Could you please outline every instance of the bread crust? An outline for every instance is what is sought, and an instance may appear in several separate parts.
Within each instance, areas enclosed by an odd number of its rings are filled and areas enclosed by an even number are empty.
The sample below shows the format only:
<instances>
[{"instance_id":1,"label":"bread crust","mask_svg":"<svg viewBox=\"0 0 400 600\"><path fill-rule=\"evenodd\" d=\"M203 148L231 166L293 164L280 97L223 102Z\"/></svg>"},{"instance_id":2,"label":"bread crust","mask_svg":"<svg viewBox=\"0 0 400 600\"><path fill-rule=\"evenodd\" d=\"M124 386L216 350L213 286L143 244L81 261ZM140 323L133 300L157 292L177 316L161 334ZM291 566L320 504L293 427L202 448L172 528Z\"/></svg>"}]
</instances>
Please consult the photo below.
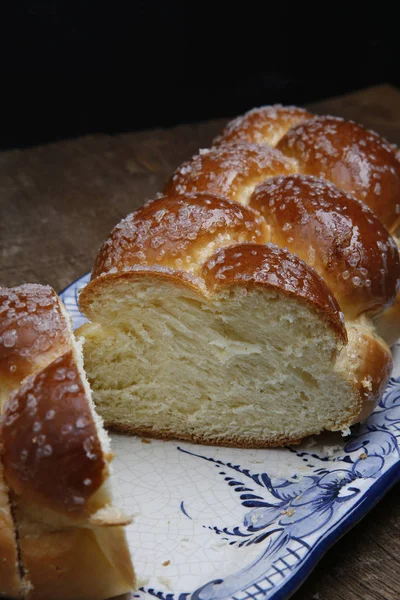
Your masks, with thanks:
<instances>
[{"instance_id":1,"label":"bread crust","mask_svg":"<svg viewBox=\"0 0 400 600\"><path fill-rule=\"evenodd\" d=\"M334 330L339 342L344 344L348 341L342 312L334 296L324 282L313 269L295 255L273 244L262 245L240 244L227 247L219 250L207 260L203 266L202 273L207 286L214 294L218 294L221 290L238 286L249 288L261 287L272 289L291 297L316 309Z\"/></svg>"},{"instance_id":2,"label":"bread crust","mask_svg":"<svg viewBox=\"0 0 400 600\"><path fill-rule=\"evenodd\" d=\"M0 287L0 414L12 391L20 386L23 379L43 367L49 362L59 356L69 348L68 325L57 295L51 287L34 284L26 284L10 288ZM23 576L19 561L19 553L13 515L10 504L8 486L4 474L3 466L0 458L0 596L22 598L29 585ZM3 451L2 446L2 431L0 426L0 456Z\"/></svg>"},{"instance_id":3,"label":"bread crust","mask_svg":"<svg viewBox=\"0 0 400 600\"><path fill-rule=\"evenodd\" d=\"M261 437L255 438L239 439L233 436L218 437L214 436L208 436L201 432L192 432L188 433L172 431L167 429L159 428L155 430L151 427L136 427L132 425L122 424L110 421L106 423L107 427L117 432L151 438L168 440L185 441L197 444L248 449L253 449L274 448L300 444L307 436L316 435L315 429L306 432L300 436L296 435L290 436L279 436L263 438ZM355 420L359 412L359 401L355 392L354 399L354 409L350 416L350 421ZM341 423L332 424L332 431L348 428L349 419L346 416L346 420ZM330 427L325 428L330 430Z\"/></svg>"},{"instance_id":4,"label":"bread crust","mask_svg":"<svg viewBox=\"0 0 400 600\"><path fill-rule=\"evenodd\" d=\"M346 330L354 320L372 316L388 340L392 329L400 333L396 325L400 303L394 303L400 282L400 264L398 248L387 230L395 231L400 222L400 166L397 149L374 133L353 122L330 116L319 117L292 107L273 106L255 109L230 123L209 149L203 150L177 169L165 187L162 202L170 209L182 194L215 194L252 208L265 219L271 241L285 248L273 266L267 261L278 290L313 306L335 329L339 344L346 343ZM259 239L238 240L235 233L229 243L221 242L218 250L220 230L212 241L209 255L199 252L200 241L196 227L177 228L187 255L187 263L177 262L168 245L160 259L146 244L140 249L144 256L131 258L138 249L129 236L123 236L125 245L111 235L105 254L99 256L91 281L80 295L80 308L89 319L107 324L107 298L116 282L161 281L183 286L210 302L223 289L239 285L248 289L271 286L271 280L250 257L258 253ZM376 336L373 325L355 350L350 340L347 351L358 356L356 363L338 359L338 364L352 385L358 400L358 411L362 419L380 399L392 365L388 349ZM139 212L130 220L141 227L148 220ZM161 242L170 243L171 231L166 228ZM241 252L240 243L247 247L238 261L234 256ZM191 233L196 238L192 247L187 240ZM307 286L311 280L316 285L312 292ZM108 271L106 259L113 265ZM347 320L343 326L342 310ZM304 272L302 262L309 264Z\"/></svg>"},{"instance_id":5,"label":"bread crust","mask_svg":"<svg viewBox=\"0 0 400 600\"><path fill-rule=\"evenodd\" d=\"M245 142L275 146L290 128L309 119L313 118L313 115L304 109L293 106L283 106L278 104L271 106L264 106L259 108L255 108L229 122L221 134L213 141L213 145L228 144L244 141Z\"/></svg>"},{"instance_id":6,"label":"bread crust","mask_svg":"<svg viewBox=\"0 0 400 600\"><path fill-rule=\"evenodd\" d=\"M149 202L125 218L114 228L98 253L92 272L92 279L111 271L123 272L123 270L135 265L152 266L156 265L172 269L189 271L196 274L204 259L205 254L210 254L218 247L236 242L266 243L269 239L269 231L264 219L254 210L238 204L221 197L206 193L199 193L180 196L161 197Z\"/></svg>"},{"instance_id":7,"label":"bread crust","mask_svg":"<svg viewBox=\"0 0 400 600\"><path fill-rule=\"evenodd\" d=\"M364 204L329 182L314 177L297 174L272 178L257 186L250 199L250 206L260 212L270 227L271 241L295 254L313 266L334 293L347 319L353 319L365 312L373 316L383 311L394 302L400 281L400 263L398 249L394 240L373 212Z\"/></svg>"},{"instance_id":8,"label":"bread crust","mask_svg":"<svg viewBox=\"0 0 400 600\"><path fill-rule=\"evenodd\" d=\"M95 491L99 489L109 474L107 466L82 382L72 352L70 351L27 379L18 391L11 396L5 408L3 431L3 464L8 483L16 495L23 495L25 500L65 513L72 519L90 513L90 500Z\"/></svg>"},{"instance_id":9,"label":"bread crust","mask_svg":"<svg viewBox=\"0 0 400 600\"><path fill-rule=\"evenodd\" d=\"M393 365L390 349L384 341L374 334L373 329L356 326L349 326L348 331L349 343L342 351L343 356L341 358L349 378L355 386L361 399L360 413L353 419L353 423L364 421L375 408L379 401L388 383Z\"/></svg>"},{"instance_id":10,"label":"bread crust","mask_svg":"<svg viewBox=\"0 0 400 600\"><path fill-rule=\"evenodd\" d=\"M296 172L296 164L274 148L243 142L235 144L228 144L201 151L190 160L179 167L166 185L164 191L165 195L171 195L202 192L206 192L220 195L243 204L247 203L250 194L255 185L269 177L281 174L288 174Z\"/></svg>"},{"instance_id":11,"label":"bread crust","mask_svg":"<svg viewBox=\"0 0 400 600\"><path fill-rule=\"evenodd\" d=\"M50 286L43 286L36 284L25 284L12 288L0 288L0 410L11 392L18 387L23 379L61 355L70 347L68 325L56 294Z\"/></svg>"},{"instance_id":12,"label":"bread crust","mask_svg":"<svg viewBox=\"0 0 400 600\"><path fill-rule=\"evenodd\" d=\"M275 245L237 244L218 250L203 264L200 278L195 278L185 272L172 270L158 271L153 267L136 269L129 272L106 274L92 280L83 290L79 299L81 311L89 318L95 318L92 302L99 298L118 282L151 281L161 281L186 288L200 297L203 301L211 301L223 288L234 287L245 287L250 288L261 287L268 288L292 297L316 309L334 330L339 342L345 344L347 340L343 317L337 301L324 282L314 270L296 256ZM284 270L280 261L284 261ZM241 255L239 262L237 254Z\"/></svg>"},{"instance_id":13,"label":"bread crust","mask_svg":"<svg viewBox=\"0 0 400 600\"><path fill-rule=\"evenodd\" d=\"M287 156L297 161L297 168L300 173L318 176L330 181L345 191L349 192L369 206L390 232L394 232L400 223L400 163L392 146L377 134L351 121L346 121L342 118L329 116L319 116L291 128L279 142L276 147Z\"/></svg>"},{"instance_id":14,"label":"bread crust","mask_svg":"<svg viewBox=\"0 0 400 600\"><path fill-rule=\"evenodd\" d=\"M0 591L12 597L27 597L31 600L48 599L100 600L133 590L135 578L122 525L131 520L108 504L112 499L106 487L110 454L103 449L88 397L68 316L55 292L47 286L28 284L20 287L0 290L1 322L0 365L3 369L6 391L15 390L5 402L0 431L0 522L0 562ZM7 370L10 364L16 364L10 379ZM1 486L3 467L6 486ZM3 567L8 575L3 576Z\"/></svg>"}]
</instances>

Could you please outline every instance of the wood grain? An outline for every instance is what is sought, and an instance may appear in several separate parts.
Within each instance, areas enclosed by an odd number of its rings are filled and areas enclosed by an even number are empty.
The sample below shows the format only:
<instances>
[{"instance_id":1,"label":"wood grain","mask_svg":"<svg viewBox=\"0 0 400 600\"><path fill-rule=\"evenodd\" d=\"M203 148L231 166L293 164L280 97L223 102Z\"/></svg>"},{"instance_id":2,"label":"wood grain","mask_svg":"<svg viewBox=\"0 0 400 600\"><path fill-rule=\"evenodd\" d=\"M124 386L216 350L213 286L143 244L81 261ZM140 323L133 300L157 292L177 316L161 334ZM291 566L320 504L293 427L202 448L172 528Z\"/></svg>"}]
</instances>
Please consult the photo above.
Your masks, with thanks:
<instances>
[{"instance_id":1,"label":"wood grain","mask_svg":"<svg viewBox=\"0 0 400 600\"><path fill-rule=\"evenodd\" d=\"M49 283L59 291L89 270L97 250L104 238L119 219L136 208L161 189L165 180L182 161L188 158L200 147L207 147L224 124L224 119L197 124L181 126L166 130L157 130L114 136L99 135L76 139L22 151L13 151L0 154L0 284L9 286L27 282ZM330 550L304 584L293 596L293 600L395 600L400 598L400 570L396 565L400 550L400 504L397 499L400 489L399 484L371 511L368 516ZM316 112L336 114L359 121L382 134L392 142L400 144L400 91L385 85L324 101L309 107Z\"/></svg>"}]
</instances>

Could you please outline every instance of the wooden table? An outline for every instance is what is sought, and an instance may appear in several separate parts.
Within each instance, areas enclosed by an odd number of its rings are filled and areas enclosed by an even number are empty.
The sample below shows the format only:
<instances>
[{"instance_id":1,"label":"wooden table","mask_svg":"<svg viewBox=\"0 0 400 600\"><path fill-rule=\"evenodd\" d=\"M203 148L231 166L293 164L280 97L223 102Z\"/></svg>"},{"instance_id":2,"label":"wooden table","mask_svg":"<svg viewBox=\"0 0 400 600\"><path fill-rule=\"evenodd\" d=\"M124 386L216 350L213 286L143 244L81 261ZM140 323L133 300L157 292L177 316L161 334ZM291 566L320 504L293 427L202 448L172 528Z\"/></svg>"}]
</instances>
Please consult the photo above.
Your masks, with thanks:
<instances>
[{"instance_id":1,"label":"wooden table","mask_svg":"<svg viewBox=\"0 0 400 600\"><path fill-rule=\"evenodd\" d=\"M163 130L155 130L115 136L97 135L21 151L13 151L0 154L0 249L1 261L0 284L10 286L26 282L50 283L59 292L72 281L90 270L97 249L114 224L161 189L165 180L182 161L188 158L200 147L207 147L226 121L219 120ZM367 517L330 550L300 590L293 596L294 600L394 600L400 598L400 568L396 565L400 552L400 485L396 485ZM363 123L400 145L400 92L390 86L379 86L367 90L315 104L309 108L315 112L337 114Z\"/></svg>"}]
</instances>

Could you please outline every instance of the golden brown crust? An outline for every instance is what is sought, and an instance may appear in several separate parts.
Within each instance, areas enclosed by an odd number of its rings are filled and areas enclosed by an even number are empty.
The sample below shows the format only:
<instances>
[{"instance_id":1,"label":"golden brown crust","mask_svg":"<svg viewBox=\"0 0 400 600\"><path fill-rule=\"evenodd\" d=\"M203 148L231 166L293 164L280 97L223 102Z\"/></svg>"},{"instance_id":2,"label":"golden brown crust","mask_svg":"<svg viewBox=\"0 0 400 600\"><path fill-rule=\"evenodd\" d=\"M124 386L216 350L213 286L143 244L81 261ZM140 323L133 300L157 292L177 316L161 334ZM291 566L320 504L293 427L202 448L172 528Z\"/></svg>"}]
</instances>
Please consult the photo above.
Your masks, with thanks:
<instances>
[{"instance_id":1,"label":"golden brown crust","mask_svg":"<svg viewBox=\"0 0 400 600\"><path fill-rule=\"evenodd\" d=\"M80 310L89 318L96 317L92 312L92 301L100 297L102 293L106 292L118 282L128 282L143 279L166 282L185 287L204 298L210 298L222 289L233 285L250 287L257 286L270 287L302 300L318 309L331 324L342 341L346 343L346 336L342 313L333 295L324 282L314 270L296 256L272 244L262 245L245 243L226 247L216 251L202 266L201 278L195 278L184 272L167 269L158 271L153 267L145 267L120 274L107 274L92 281L83 289L79 299Z\"/></svg>"},{"instance_id":2,"label":"golden brown crust","mask_svg":"<svg viewBox=\"0 0 400 600\"><path fill-rule=\"evenodd\" d=\"M41 505L68 514L72 517L81 516L90 510L89 499L102 484L107 476L107 468L85 391L72 351L50 363L44 370L28 378L19 390L11 396L5 408L3 434L3 464L8 483L14 493Z\"/></svg>"},{"instance_id":3,"label":"golden brown crust","mask_svg":"<svg viewBox=\"0 0 400 600\"><path fill-rule=\"evenodd\" d=\"M318 310L331 325L342 342L346 344L347 338L342 315L338 304L335 298L324 282L312 268L296 256L270 243L264 246L248 244L238 244L219 250L207 260L203 267L202 273L207 286L215 293L233 286L253 287L258 286L269 288L302 301Z\"/></svg>"},{"instance_id":4,"label":"golden brown crust","mask_svg":"<svg viewBox=\"0 0 400 600\"><path fill-rule=\"evenodd\" d=\"M0 411L10 392L18 387L23 379L35 371L43 367L68 350L70 346L69 339L68 325L60 307L60 302L52 287L33 284L26 284L12 288L0 288L0 379L1 383L0 398Z\"/></svg>"},{"instance_id":5,"label":"golden brown crust","mask_svg":"<svg viewBox=\"0 0 400 600\"><path fill-rule=\"evenodd\" d=\"M291 127L312 118L314 116L304 109L293 106L284 106L279 105L266 106L253 109L229 122L223 131L221 135L214 140L213 145L218 145L228 143L247 142L275 146L279 141Z\"/></svg>"},{"instance_id":6,"label":"golden brown crust","mask_svg":"<svg viewBox=\"0 0 400 600\"><path fill-rule=\"evenodd\" d=\"M284 435L265 438L257 435L257 439L252 438L240 439L228 435L223 437L211 436L207 436L200 432L196 433L191 432L189 433L179 432L179 436L170 430L164 429L160 426L156 431L151 427L138 427L117 423L110 422L106 424L108 428L117 432L147 438L183 441L204 445L208 445L237 448L252 449L274 448L300 444L306 437L320 433L315 431L310 430L301 435L285 436ZM342 423L336 423L328 424L326 430L336 431L347 428L349 421L359 413L359 405L355 402L355 409L350 417L346 416Z\"/></svg>"},{"instance_id":7,"label":"golden brown crust","mask_svg":"<svg viewBox=\"0 0 400 600\"><path fill-rule=\"evenodd\" d=\"M157 265L177 270L184 270L196 273L207 255L211 254L217 247L236 242L266 243L268 239L268 230L264 220L255 211L221 197L205 193L199 193L183 196L166 196L149 202L125 218L114 228L98 254L92 273L92 280L104 273L115 272L123 272L136 265L150 266Z\"/></svg>"},{"instance_id":8,"label":"golden brown crust","mask_svg":"<svg viewBox=\"0 0 400 600\"><path fill-rule=\"evenodd\" d=\"M80 371L72 333L66 313L54 291L46 286L27 285L1 291L2 322L0 326L3 336L1 351L2 366L16 363L12 379L5 377L8 387L15 390L6 403L1 435L3 446L0 457L6 469L8 487L3 489L6 501L11 492L13 499L13 518L4 521L5 510L0 511L0 551L2 555L5 533L13 543L7 556L9 580L14 575L15 590L8 592L15 597L25 595L24 590L33 583L35 587L29 593L30 600L71 598L85 600L106 598L130 591L135 581L123 528L114 525L128 522L128 518L115 508L104 504L112 500L106 484L101 486L108 474L108 455L101 446L86 390ZM28 581L18 578L18 563L11 569L12 563L18 553ZM13 528L18 528L18 552ZM0 591L4 587L0 563Z\"/></svg>"},{"instance_id":9,"label":"golden brown crust","mask_svg":"<svg viewBox=\"0 0 400 600\"><path fill-rule=\"evenodd\" d=\"M273 148L242 142L237 144L225 145L201 151L190 160L179 167L165 187L164 191L166 195L206 192L220 195L243 204L248 203L248 198L255 185L269 177L281 174L289 174L295 172L295 164Z\"/></svg>"},{"instance_id":10,"label":"golden brown crust","mask_svg":"<svg viewBox=\"0 0 400 600\"><path fill-rule=\"evenodd\" d=\"M261 213L270 227L271 241L297 255L315 269L333 292L347 318L353 318L365 312L375 315L393 303L400 280L400 264L397 246L387 230L368 207L332 184L311 176L292 175L272 178L256 187L250 199L250 206Z\"/></svg>"},{"instance_id":11,"label":"golden brown crust","mask_svg":"<svg viewBox=\"0 0 400 600\"><path fill-rule=\"evenodd\" d=\"M300 173L324 177L342 189L353 194L368 205L390 232L394 232L400 221L400 164L392 147L378 135L353 122L330 116L321 116L292 127L278 143L277 148L287 156L296 159Z\"/></svg>"},{"instance_id":12,"label":"golden brown crust","mask_svg":"<svg viewBox=\"0 0 400 600\"><path fill-rule=\"evenodd\" d=\"M364 331L357 327L350 326L348 329L348 336L349 340L348 344L342 351L345 358L348 375L358 391L362 403L360 412L354 420L353 423L365 420L374 409L380 400L389 380L393 365L391 353L389 347L379 338L375 336L372 331Z\"/></svg>"},{"instance_id":13,"label":"golden brown crust","mask_svg":"<svg viewBox=\"0 0 400 600\"><path fill-rule=\"evenodd\" d=\"M40 369L67 350L70 346L68 324L57 295L51 287L34 284L26 284L12 288L0 288L0 412L12 391L17 389L24 378ZM0 460L0 594L15 597L23 597L26 584L20 573L17 543L14 527L14 522L9 504L9 492L4 480L3 467Z\"/></svg>"},{"instance_id":14,"label":"golden brown crust","mask_svg":"<svg viewBox=\"0 0 400 600\"><path fill-rule=\"evenodd\" d=\"M107 427L117 432L157 439L171 440L172 439L205 445L211 445L227 447L246 448L265 448L282 447L288 445L295 445L300 443L304 437L314 434L309 432L300 438L297 436L290 437L280 436L273 438L263 439L258 436L256 440L252 439L240 440L236 438L227 436L222 438L216 437L209 437L200 432L199 433L189 432L191 433L180 432L178 436L170 430L164 429L161 427L155 430L151 427L139 427L119 423L107 422Z\"/></svg>"},{"instance_id":15,"label":"golden brown crust","mask_svg":"<svg viewBox=\"0 0 400 600\"><path fill-rule=\"evenodd\" d=\"M20 542L21 550L33 588L27 596L28 600L105 600L131 591L134 584L135 577L122 528L115 528L105 530L77 528L65 529L43 532L38 535L21 526Z\"/></svg>"}]
</instances>

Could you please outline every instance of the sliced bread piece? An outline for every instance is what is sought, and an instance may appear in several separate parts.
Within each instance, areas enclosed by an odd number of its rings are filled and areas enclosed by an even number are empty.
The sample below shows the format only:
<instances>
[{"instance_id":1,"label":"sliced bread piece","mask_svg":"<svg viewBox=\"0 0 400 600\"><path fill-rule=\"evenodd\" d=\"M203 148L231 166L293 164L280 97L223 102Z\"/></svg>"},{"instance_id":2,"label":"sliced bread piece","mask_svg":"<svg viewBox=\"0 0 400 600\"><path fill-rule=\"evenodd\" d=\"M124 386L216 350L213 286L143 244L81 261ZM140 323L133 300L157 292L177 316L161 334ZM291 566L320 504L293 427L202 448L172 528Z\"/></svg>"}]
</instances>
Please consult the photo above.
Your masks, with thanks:
<instances>
[{"instance_id":1,"label":"sliced bread piece","mask_svg":"<svg viewBox=\"0 0 400 600\"><path fill-rule=\"evenodd\" d=\"M94 278L81 299L86 314L94 323L83 325L85 364L98 410L108 425L120 430L169 438L174 437L203 443L253 447L265 447L295 442L307 435L318 433L324 429L337 430L346 428L361 410L361 397L357 385L337 361L339 351L348 341L338 304L322 279L299 258L273 245L239 244L217 250L194 275L166 268L140 266L124 270L113 267L111 272Z\"/></svg>"},{"instance_id":2,"label":"sliced bread piece","mask_svg":"<svg viewBox=\"0 0 400 600\"><path fill-rule=\"evenodd\" d=\"M31 600L59 599L66 600L100 600L131 591L136 583L123 527L130 519L113 506L109 479L112 454L108 437L92 403L90 390L83 369L80 345L75 341L67 314L57 296L49 287L27 285L2 291L3 305L8 293L8 333L12 323L14 344L3 347L2 364L24 364L24 373L31 372L5 402L1 428L2 462L16 528L20 569L29 584L29 589L19 588ZM45 367L39 351L31 351L39 324L44 337L42 351L48 352L47 337L53 339L53 354L61 354L54 360L48 360ZM49 334L55 321L60 335ZM18 318L17 311L22 311L22 318ZM56 339L63 339L58 347Z\"/></svg>"},{"instance_id":3,"label":"sliced bread piece","mask_svg":"<svg viewBox=\"0 0 400 600\"><path fill-rule=\"evenodd\" d=\"M10 288L0 288L0 414L11 392L19 388L24 378L47 364L53 359L61 355L67 347L68 329L67 322L56 294L49 286L31 284ZM19 562L17 538L10 502L8 486L4 477L3 466L0 459L0 596L16 598L24 597L29 590L30 585ZM0 437L0 447L2 442Z\"/></svg>"}]
</instances>

